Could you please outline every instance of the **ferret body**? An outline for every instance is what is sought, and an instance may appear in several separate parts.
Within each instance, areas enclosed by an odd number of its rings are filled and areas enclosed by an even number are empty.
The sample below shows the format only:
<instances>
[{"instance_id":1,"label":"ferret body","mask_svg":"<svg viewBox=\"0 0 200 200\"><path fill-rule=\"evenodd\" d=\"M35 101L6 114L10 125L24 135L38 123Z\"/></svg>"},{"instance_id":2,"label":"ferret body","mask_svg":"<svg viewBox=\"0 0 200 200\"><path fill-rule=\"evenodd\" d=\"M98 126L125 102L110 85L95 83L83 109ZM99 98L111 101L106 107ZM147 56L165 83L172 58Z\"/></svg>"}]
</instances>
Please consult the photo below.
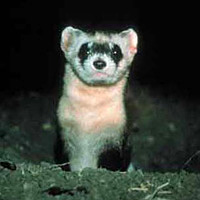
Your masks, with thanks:
<instances>
[{"instance_id":1,"label":"ferret body","mask_svg":"<svg viewBox=\"0 0 200 200\"><path fill-rule=\"evenodd\" d=\"M65 67L63 94L59 102L58 111L58 119L61 130L62 139L65 145L65 148L69 155L69 160L71 171L79 171L87 167L96 168L98 167L99 156L104 150L110 146L120 146L122 142L124 129L126 125L126 115L124 103L124 91L126 84L130 65L136 52L137 44L137 34L131 29L124 31L119 34L106 35L98 32L94 35L88 34L78 29L68 27L62 32L61 47L68 62Z\"/></svg>"}]
</instances>

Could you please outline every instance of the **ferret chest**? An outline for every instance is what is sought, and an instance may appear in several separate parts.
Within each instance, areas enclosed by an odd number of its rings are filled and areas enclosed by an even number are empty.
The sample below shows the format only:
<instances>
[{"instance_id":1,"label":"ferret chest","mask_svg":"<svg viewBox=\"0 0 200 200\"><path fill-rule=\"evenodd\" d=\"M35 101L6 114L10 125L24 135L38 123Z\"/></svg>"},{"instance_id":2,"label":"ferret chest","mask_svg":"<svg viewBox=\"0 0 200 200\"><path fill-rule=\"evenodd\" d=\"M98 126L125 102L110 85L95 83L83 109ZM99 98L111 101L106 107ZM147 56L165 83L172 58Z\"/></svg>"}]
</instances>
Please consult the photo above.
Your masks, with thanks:
<instances>
[{"instance_id":1,"label":"ferret chest","mask_svg":"<svg viewBox=\"0 0 200 200\"><path fill-rule=\"evenodd\" d=\"M64 105L63 113L64 115L64 121L66 126L70 126L78 132L82 132L90 134L100 133L108 130L112 130L120 128L125 125L125 114L123 102L123 97L122 92L120 86L105 87L90 87L83 85L75 85L69 87L67 97L65 101L63 101Z\"/></svg>"}]
</instances>

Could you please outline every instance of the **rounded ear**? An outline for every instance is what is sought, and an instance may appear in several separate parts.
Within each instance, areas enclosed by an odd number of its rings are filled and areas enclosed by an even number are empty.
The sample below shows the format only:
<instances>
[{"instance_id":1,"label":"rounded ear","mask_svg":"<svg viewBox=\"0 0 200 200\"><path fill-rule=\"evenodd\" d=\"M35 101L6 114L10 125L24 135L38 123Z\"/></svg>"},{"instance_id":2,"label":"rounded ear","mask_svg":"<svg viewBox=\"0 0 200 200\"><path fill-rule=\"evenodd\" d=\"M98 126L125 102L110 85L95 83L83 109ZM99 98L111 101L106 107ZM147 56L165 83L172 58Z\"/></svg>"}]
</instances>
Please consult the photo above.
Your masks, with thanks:
<instances>
[{"instance_id":1,"label":"rounded ear","mask_svg":"<svg viewBox=\"0 0 200 200\"><path fill-rule=\"evenodd\" d=\"M138 37L135 31L131 28L127 30L121 32L120 35L122 38L127 38L128 40L129 48L129 52L132 54L136 54L137 52Z\"/></svg>"},{"instance_id":2,"label":"rounded ear","mask_svg":"<svg viewBox=\"0 0 200 200\"><path fill-rule=\"evenodd\" d=\"M61 48L64 52L65 51L69 48L68 47L72 41L72 38L75 36L79 36L82 32L81 30L73 28L74 27L68 26L70 27L66 27L63 31L61 37Z\"/></svg>"}]
</instances>

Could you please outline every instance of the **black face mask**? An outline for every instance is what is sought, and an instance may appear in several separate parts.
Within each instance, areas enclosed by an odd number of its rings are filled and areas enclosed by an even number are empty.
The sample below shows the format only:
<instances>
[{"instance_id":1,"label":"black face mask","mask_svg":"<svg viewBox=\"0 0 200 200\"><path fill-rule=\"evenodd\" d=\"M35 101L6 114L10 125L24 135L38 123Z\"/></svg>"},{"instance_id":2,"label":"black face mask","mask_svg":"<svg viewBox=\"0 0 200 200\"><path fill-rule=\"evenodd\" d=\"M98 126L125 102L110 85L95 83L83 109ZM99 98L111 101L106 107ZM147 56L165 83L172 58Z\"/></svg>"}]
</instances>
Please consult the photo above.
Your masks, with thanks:
<instances>
[{"instance_id":1,"label":"black face mask","mask_svg":"<svg viewBox=\"0 0 200 200\"><path fill-rule=\"evenodd\" d=\"M120 48L117 44L113 44L113 46L111 49L108 43L98 44L100 43L94 43L91 45L88 44L90 43L84 43L81 47L79 51L78 56L80 59L81 64L83 64L86 59L90 56L96 54L105 54L111 57L112 59L116 64L117 65L121 59L122 59L123 55Z\"/></svg>"}]
</instances>

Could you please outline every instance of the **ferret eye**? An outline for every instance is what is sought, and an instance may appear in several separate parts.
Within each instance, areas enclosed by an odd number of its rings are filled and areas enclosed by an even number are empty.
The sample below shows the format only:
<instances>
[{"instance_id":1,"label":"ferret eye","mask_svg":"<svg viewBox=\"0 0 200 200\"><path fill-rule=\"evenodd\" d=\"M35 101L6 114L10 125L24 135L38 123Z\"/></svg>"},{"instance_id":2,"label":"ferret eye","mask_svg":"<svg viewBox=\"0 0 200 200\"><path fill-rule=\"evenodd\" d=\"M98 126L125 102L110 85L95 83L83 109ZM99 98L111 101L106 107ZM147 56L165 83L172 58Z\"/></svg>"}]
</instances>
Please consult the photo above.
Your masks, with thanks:
<instances>
[{"instance_id":1,"label":"ferret eye","mask_svg":"<svg viewBox=\"0 0 200 200\"><path fill-rule=\"evenodd\" d=\"M123 55L119 46L115 44L113 48L112 49L112 57L115 62L118 62L122 59Z\"/></svg>"},{"instance_id":2,"label":"ferret eye","mask_svg":"<svg viewBox=\"0 0 200 200\"><path fill-rule=\"evenodd\" d=\"M112 54L116 56L120 55L121 53L121 51L118 45L114 45L114 46L112 50Z\"/></svg>"},{"instance_id":3,"label":"ferret eye","mask_svg":"<svg viewBox=\"0 0 200 200\"><path fill-rule=\"evenodd\" d=\"M85 60L86 58L87 60L87 58L91 53L91 51L89 47L88 48L88 43L86 43L82 45L79 51L78 56L81 60L81 62Z\"/></svg>"}]
</instances>

